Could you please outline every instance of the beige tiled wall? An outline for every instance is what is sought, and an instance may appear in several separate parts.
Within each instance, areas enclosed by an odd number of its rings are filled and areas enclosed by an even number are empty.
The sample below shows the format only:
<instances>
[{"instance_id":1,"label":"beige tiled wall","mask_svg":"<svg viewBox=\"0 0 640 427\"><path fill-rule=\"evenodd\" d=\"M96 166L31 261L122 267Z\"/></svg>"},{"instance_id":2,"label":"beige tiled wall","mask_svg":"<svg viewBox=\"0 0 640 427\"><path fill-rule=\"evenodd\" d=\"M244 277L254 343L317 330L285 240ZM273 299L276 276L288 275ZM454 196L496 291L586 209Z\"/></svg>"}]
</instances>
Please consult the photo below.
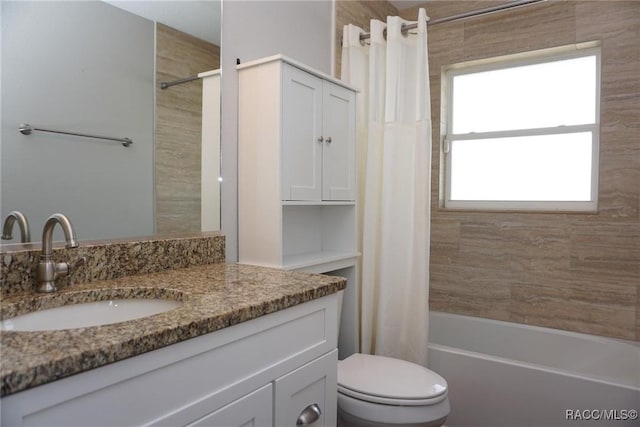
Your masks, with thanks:
<instances>
[{"instance_id":1,"label":"beige tiled wall","mask_svg":"<svg viewBox=\"0 0 640 427\"><path fill-rule=\"evenodd\" d=\"M156 232L163 234L201 231L201 189L200 185L201 161L202 86L200 79L165 89L156 88L155 159ZM159 23L157 29L156 76L157 82L171 81L191 76L201 72L219 68L220 54L219 47Z\"/></svg>"},{"instance_id":2,"label":"beige tiled wall","mask_svg":"<svg viewBox=\"0 0 640 427\"><path fill-rule=\"evenodd\" d=\"M550 1L543 3L460 22L430 26L429 35L433 136L431 276L430 281L430 309L640 341L640 1ZM602 45L601 133L600 138L599 211L595 214L480 212L451 211L440 208L440 68L447 64L599 39ZM495 2L479 1L436 1L425 4L431 19L484 7ZM400 12L406 19L415 19L416 13L415 9Z\"/></svg>"}]
</instances>

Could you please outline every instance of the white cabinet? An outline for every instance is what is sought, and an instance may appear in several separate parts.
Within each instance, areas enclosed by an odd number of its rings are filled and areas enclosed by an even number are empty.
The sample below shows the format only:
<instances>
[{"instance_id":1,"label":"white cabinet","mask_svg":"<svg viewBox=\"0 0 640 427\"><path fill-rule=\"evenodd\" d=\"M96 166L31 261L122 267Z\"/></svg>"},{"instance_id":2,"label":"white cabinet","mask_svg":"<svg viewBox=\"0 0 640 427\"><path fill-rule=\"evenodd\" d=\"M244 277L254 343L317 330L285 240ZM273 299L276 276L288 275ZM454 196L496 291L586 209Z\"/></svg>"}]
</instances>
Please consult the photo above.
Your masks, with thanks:
<instances>
[{"instance_id":1,"label":"white cabinet","mask_svg":"<svg viewBox=\"0 0 640 427\"><path fill-rule=\"evenodd\" d=\"M4 397L0 401L0 425L8 427L40 426L91 427L136 426L252 426L263 427L295 426L300 413L309 406L318 405L322 417L311 426L334 427L337 408L337 320L341 294L337 293L208 334Z\"/></svg>"},{"instance_id":2,"label":"white cabinet","mask_svg":"<svg viewBox=\"0 0 640 427\"><path fill-rule=\"evenodd\" d=\"M281 200L314 201L355 200L355 95L354 91L316 76L292 65L284 63L282 67L282 95L280 100L282 107L281 127L282 131L281 144L282 161Z\"/></svg>"},{"instance_id":3,"label":"white cabinet","mask_svg":"<svg viewBox=\"0 0 640 427\"><path fill-rule=\"evenodd\" d=\"M355 264L356 252L355 217L355 91L341 82L282 56L276 56L239 65L239 148L238 163L239 243L239 261L244 263L289 269L298 269L327 264L325 271L333 270Z\"/></svg>"},{"instance_id":4,"label":"white cabinet","mask_svg":"<svg viewBox=\"0 0 640 427\"><path fill-rule=\"evenodd\" d=\"M239 257L241 263L308 272L337 274L348 279L340 332L340 359L357 351L357 322L355 318L357 268L356 227L355 90L342 82L283 56L279 55L239 65L238 192Z\"/></svg>"}]
</instances>

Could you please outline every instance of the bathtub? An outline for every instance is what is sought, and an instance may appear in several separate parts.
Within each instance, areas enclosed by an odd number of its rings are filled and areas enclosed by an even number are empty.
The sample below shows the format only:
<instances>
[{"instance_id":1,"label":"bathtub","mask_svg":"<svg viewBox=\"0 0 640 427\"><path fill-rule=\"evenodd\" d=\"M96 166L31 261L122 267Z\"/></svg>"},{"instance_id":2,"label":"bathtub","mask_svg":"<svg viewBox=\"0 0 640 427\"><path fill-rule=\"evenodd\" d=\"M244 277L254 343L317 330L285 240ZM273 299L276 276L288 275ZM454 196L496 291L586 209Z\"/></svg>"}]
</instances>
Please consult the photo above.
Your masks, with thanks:
<instances>
[{"instance_id":1,"label":"bathtub","mask_svg":"<svg viewBox=\"0 0 640 427\"><path fill-rule=\"evenodd\" d=\"M451 411L446 423L446 427L513 427L598 426L640 426L640 344L632 342L519 324L439 312L430 312L429 368L443 376L448 382Z\"/></svg>"}]
</instances>

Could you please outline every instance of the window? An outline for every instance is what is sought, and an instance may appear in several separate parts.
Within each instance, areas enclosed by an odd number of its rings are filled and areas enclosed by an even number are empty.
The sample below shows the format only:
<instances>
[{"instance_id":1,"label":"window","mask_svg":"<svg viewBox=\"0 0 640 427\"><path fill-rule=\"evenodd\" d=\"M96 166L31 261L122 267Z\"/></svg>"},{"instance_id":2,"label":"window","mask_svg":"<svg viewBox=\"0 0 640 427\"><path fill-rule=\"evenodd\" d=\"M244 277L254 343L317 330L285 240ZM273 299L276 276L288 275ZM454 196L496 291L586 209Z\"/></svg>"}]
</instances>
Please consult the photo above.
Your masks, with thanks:
<instances>
[{"instance_id":1,"label":"window","mask_svg":"<svg viewBox=\"0 0 640 427\"><path fill-rule=\"evenodd\" d=\"M600 55L598 47L582 45L536 52L487 61L454 65L444 71L443 97L446 101L446 124L443 147L445 157L444 198L446 208L479 209L593 211L597 209Z\"/></svg>"}]
</instances>

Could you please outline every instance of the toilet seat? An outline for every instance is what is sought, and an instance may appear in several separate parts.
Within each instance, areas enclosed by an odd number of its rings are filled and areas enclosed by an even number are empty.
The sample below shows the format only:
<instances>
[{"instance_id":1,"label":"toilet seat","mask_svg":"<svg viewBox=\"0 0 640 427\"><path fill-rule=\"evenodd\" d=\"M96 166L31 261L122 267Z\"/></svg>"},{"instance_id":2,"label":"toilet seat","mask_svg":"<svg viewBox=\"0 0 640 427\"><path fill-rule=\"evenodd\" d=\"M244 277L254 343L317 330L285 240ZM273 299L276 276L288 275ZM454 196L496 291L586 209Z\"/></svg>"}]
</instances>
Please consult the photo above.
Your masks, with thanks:
<instances>
[{"instance_id":1,"label":"toilet seat","mask_svg":"<svg viewBox=\"0 0 640 427\"><path fill-rule=\"evenodd\" d=\"M446 392L436 397L428 399L397 399L361 393L344 387L338 386L338 393L371 403L377 403L392 406L429 406L441 402L447 398Z\"/></svg>"},{"instance_id":2,"label":"toilet seat","mask_svg":"<svg viewBox=\"0 0 640 427\"><path fill-rule=\"evenodd\" d=\"M447 398L447 383L441 376L426 368L410 362L386 357L355 353L338 363L338 393L369 402L397 406L426 406L439 403Z\"/></svg>"}]
</instances>

